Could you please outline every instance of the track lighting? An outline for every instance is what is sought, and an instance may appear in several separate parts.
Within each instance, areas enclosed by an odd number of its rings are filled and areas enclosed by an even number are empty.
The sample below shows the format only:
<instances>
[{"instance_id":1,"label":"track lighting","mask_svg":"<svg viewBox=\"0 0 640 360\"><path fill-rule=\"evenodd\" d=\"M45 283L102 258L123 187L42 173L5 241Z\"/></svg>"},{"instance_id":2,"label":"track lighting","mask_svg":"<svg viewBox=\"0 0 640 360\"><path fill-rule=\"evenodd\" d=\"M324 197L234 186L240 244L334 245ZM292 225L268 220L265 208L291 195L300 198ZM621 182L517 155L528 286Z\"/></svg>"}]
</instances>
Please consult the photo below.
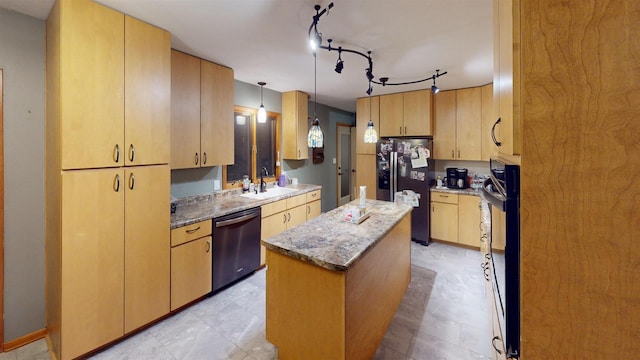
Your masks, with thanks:
<instances>
[{"instance_id":1,"label":"track lighting","mask_svg":"<svg viewBox=\"0 0 640 360\"><path fill-rule=\"evenodd\" d=\"M344 67L344 64L342 59L341 58L341 47L339 50L339 56L336 64L335 71L336 73L340 74L342 71Z\"/></svg>"},{"instance_id":2,"label":"track lighting","mask_svg":"<svg viewBox=\"0 0 640 360\"><path fill-rule=\"evenodd\" d=\"M261 88L261 104L258 110L258 112L257 119L258 123L266 123L267 113L266 115L266 110L263 104L263 86L267 84L264 82L258 82L258 86L259 84Z\"/></svg>"},{"instance_id":3,"label":"track lighting","mask_svg":"<svg viewBox=\"0 0 640 360\"><path fill-rule=\"evenodd\" d=\"M371 102L372 104L371 96L372 88L370 82L369 87L369 88L367 92L369 96L370 110L369 115L370 119L364 134L364 142L367 143L377 143L378 139L376 130L375 130L373 121L372 120L372 107Z\"/></svg>"}]
</instances>

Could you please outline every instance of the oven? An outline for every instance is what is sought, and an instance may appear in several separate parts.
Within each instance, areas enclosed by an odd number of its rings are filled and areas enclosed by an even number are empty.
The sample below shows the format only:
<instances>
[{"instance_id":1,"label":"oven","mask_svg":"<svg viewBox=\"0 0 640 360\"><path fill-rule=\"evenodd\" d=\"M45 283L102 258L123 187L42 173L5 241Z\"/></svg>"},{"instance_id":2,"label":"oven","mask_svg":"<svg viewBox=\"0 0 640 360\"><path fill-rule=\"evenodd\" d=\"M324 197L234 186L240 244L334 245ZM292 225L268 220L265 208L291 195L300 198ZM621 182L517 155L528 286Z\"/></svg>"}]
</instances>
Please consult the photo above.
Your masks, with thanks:
<instances>
[{"instance_id":1,"label":"oven","mask_svg":"<svg viewBox=\"0 0 640 360\"><path fill-rule=\"evenodd\" d=\"M498 233L504 233L505 248L504 259L493 259L498 256L490 251L494 281L494 293L500 307L501 323L507 357L519 358L520 348L520 166L515 164L496 159L490 159L490 177L484 182L482 190L486 199L489 203L491 212L501 211L505 221L498 224L505 229L494 229L492 224L492 235Z\"/></svg>"}]
</instances>

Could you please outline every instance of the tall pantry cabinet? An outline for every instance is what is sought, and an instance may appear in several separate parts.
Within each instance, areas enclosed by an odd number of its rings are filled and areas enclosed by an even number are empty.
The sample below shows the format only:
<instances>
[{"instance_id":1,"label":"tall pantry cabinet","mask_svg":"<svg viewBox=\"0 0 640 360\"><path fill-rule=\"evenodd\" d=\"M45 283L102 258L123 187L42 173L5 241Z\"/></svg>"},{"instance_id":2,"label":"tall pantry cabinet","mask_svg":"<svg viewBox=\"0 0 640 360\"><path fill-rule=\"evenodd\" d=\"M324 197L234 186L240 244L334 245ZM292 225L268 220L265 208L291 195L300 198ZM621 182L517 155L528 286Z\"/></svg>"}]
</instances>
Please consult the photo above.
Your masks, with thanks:
<instances>
[{"instance_id":1,"label":"tall pantry cabinet","mask_svg":"<svg viewBox=\"0 0 640 360\"><path fill-rule=\"evenodd\" d=\"M46 118L46 308L47 334L57 359L75 358L123 336L169 312L170 277L169 260L169 199L170 37L169 33L88 0L57 0L47 20Z\"/></svg>"}]
</instances>

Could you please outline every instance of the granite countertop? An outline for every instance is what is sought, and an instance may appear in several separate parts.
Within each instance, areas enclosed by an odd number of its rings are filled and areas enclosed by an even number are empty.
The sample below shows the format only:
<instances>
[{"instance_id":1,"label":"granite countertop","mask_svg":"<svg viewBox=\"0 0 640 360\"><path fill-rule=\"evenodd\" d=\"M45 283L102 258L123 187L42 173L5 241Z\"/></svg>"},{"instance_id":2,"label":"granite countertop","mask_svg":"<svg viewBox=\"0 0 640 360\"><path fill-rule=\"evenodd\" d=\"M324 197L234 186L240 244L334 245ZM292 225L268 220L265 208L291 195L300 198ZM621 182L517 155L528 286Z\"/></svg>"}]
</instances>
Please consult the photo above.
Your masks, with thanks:
<instances>
[{"instance_id":1,"label":"granite countertop","mask_svg":"<svg viewBox=\"0 0 640 360\"><path fill-rule=\"evenodd\" d=\"M244 210L261 206L268 203L307 193L313 191L322 189L320 185L302 184L296 185L289 185L285 187L298 190L298 191L260 200L243 197L241 189L222 191L205 195L195 196L181 199L175 202L176 206L176 212L170 216L170 227L173 229L183 226Z\"/></svg>"},{"instance_id":2,"label":"granite countertop","mask_svg":"<svg viewBox=\"0 0 640 360\"><path fill-rule=\"evenodd\" d=\"M431 192L435 192L448 193L465 195L480 196L481 191L479 190L481 189L476 190L472 189L473 188L461 189L453 189L444 187L440 188L436 186L432 186L430 189Z\"/></svg>"},{"instance_id":3,"label":"granite countertop","mask_svg":"<svg viewBox=\"0 0 640 360\"><path fill-rule=\"evenodd\" d=\"M295 227L270 238L263 240L262 244L269 249L312 264L334 271L345 271L375 245L406 215L411 212L412 207L407 205L400 205L390 202L375 200L366 200L366 207L370 217L360 224L350 223L345 220L345 211L348 206L354 207L358 205L357 200L332 210Z\"/></svg>"}]
</instances>

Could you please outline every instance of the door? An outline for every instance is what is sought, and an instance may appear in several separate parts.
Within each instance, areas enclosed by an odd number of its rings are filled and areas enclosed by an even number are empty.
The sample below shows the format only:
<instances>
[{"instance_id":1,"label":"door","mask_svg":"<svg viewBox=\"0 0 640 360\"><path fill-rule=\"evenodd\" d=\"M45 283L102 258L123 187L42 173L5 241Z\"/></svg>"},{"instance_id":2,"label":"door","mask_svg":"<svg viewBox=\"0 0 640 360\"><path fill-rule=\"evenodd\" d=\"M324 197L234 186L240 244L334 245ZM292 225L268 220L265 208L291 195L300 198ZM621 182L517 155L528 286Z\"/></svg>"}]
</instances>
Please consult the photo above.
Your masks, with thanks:
<instances>
[{"instance_id":1,"label":"door","mask_svg":"<svg viewBox=\"0 0 640 360\"><path fill-rule=\"evenodd\" d=\"M337 124L337 147L336 151L337 157L337 206L343 205L351 201L351 171L352 167L351 160L351 128L349 125L341 124Z\"/></svg>"},{"instance_id":2,"label":"door","mask_svg":"<svg viewBox=\"0 0 640 360\"><path fill-rule=\"evenodd\" d=\"M356 137L358 132L356 127L351 127L351 150L350 148L351 153L350 160L352 165L350 174L351 194L350 199L355 200L357 196L355 191L357 182L356 183L357 176L356 172L357 166L357 152L356 148L357 143L357 139ZM371 144L374 145L376 144Z\"/></svg>"},{"instance_id":3,"label":"door","mask_svg":"<svg viewBox=\"0 0 640 360\"><path fill-rule=\"evenodd\" d=\"M171 54L171 144L171 169L195 168L200 166L200 88L201 84L200 73L200 59L172 49Z\"/></svg>"}]
</instances>

